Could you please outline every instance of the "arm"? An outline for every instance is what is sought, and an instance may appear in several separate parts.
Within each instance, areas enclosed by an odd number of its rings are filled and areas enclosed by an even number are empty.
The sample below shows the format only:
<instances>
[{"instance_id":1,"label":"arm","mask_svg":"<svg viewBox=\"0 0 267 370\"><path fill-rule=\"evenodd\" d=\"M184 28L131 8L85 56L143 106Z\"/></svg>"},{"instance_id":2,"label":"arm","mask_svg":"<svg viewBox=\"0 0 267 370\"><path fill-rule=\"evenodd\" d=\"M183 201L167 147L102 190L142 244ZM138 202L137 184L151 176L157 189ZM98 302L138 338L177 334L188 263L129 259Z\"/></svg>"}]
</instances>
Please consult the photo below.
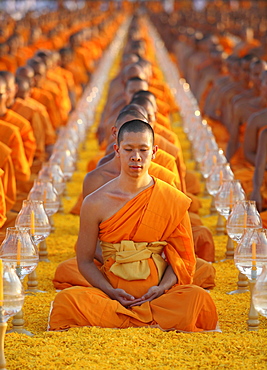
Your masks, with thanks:
<instances>
[{"instance_id":1,"label":"arm","mask_svg":"<svg viewBox=\"0 0 267 370\"><path fill-rule=\"evenodd\" d=\"M239 125L241 122L241 108L238 106L234 108L233 120L231 126L229 127L230 135L226 150L226 157L229 162L231 159L234 155L238 148L239 144Z\"/></svg>"},{"instance_id":2,"label":"arm","mask_svg":"<svg viewBox=\"0 0 267 370\"><path fill-rule=\"evenodd\" d=\"M134 297L128 294L123 289L114 289L109 282L99 270L94 263L94 258L95 256L99 230L99 225L102 221L101 216L101 205L96 199L99 195L95 196L90 196L85 199L82 206L80 218L80 227L76 250L78 266L80 272L91 285L101 290L105 293L112 299L119 301L124 306L128 306L136 302Z\"/></svg>"},{"instance_id":3,"label":"arm","mask_svg":"<svg viewBox=\"0 0 267 370\"><path fill-rule=\"evenodd\" d=\"M251 194L250 199L251 199L256 201L258 210L261 211L262 205L262 200L260 192L260 189L263 181L267 160L267 129L266 129L260 134L258 148L257 153L255 167L253 179L253 190Z\"/></svg>"}]
</instances>

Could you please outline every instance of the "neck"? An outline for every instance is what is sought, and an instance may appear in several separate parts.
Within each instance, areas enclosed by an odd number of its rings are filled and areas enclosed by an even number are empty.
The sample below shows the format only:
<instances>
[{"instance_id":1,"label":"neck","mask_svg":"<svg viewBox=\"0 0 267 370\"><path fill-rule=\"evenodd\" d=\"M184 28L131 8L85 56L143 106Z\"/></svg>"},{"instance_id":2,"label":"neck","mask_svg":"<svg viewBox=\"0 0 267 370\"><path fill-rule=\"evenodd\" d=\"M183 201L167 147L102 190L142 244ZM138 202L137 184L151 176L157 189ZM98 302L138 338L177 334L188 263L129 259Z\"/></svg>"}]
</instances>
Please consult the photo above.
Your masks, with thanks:
<instances>
[{"instance_id":1,"label":"neck","mask_svg":"<svg viewBox=\"0 0 267 370\"><path fill-rule=\"evenodd\" d=\"M147 188L152 185L154 181L152 177L147 173L139 177L128 177L130 176L123 174L125 173L121 173L118 177L119 185L120 189L126 193L134 196Z\"/></svg>"}]
</instances>

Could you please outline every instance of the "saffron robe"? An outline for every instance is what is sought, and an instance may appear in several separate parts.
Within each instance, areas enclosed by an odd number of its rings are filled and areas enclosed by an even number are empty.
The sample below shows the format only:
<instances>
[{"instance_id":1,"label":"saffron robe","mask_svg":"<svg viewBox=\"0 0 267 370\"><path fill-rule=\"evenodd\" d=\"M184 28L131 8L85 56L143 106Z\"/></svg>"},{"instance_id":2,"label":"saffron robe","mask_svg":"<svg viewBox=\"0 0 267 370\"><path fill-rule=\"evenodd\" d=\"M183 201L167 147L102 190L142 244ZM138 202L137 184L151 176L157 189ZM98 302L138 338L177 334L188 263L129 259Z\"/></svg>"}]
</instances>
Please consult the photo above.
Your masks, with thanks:
<instances>
[{"instance_id":1,"label":"saffron robe","mask_svg":"<svg viewBox=\"0 0 267 370\"><path fill-rule=\"evenodd\" d=\"M12 160L14 167L16 180L23 181L28 181L30 178L30 167L25 154L24 148L19 129L16 127L0 120L0 141L6 145L12 150L11 155Z\"/></svg>"},{"instance_id":2,"label":"saffron robe","mask_svg":"<svg viewBox=\"0 0 267 370\"><path fill-rule=\"evenodd\" d=\"M6 114L0 117L1 120L8 123L13 125L19 128L27 160L30 166L32 165L36 149L36 141L34 137L33 130L29 122L23 117L17 113L10 109L7 109Z\"/></svg>"},{"instance_id":3,"label":"saffron robe","mask_svg":"<svg viewBox=\"0 0 267 370\"><path fill-rule=\"evenodd\" d=\"M3 226L6 220L6 208L5 195L3 187L2 179L4 172L0 167L0 228Z\"/></svg>"},{"instance_id":4,"label":"saffron robe","mask_svg":"<svg viewBox=\"0 0 267 370\"><path fill-rule=\"evenodd\" d=\"M187 212L190 201L185 195L162 181L155 179L155 184L142 192L132 199L115 214L99 225L99 238L102 242L115 244L127 239L135 243L144 242L151 243L157 241L167 242L164 248L165 259L172 267L179 282L161 296L153 300L131 308L124 307L118 301L110 299L106 294L99 289L92 287L75 287L63 290L56 296L50 318L50 330L59 330L83 326L94 326L114 328L120 328L150 326L156 325L164 330L202 331L215 329L218 319L215 306L210 295L205 290L191 284L196 264L189 218ZM146 279L136 280L126 280L114 274L110 270L116 261L116 257L112 257L106 259L100 270L113 287L122 289L136 297L140 297L147 292L150 287L158 285L159 281L158 271L152 257L147 259L151 273ZM179 202L179 207L174 206Z\"/></svg>"},{"instance_id":5,"label":"saffron robe","mask_svg":"<svg viewBox=\"0 0 267 370\"><path fill-rule=\"evenodd\" d=\"M0 141L0 167L4 172L2 176L2 181L3 189L5 197L6 211L10 210L14 204L16 200L16 184L15 173L13 164L11 156L12 150L6 145Z\"/></svg>"}]
</instances>

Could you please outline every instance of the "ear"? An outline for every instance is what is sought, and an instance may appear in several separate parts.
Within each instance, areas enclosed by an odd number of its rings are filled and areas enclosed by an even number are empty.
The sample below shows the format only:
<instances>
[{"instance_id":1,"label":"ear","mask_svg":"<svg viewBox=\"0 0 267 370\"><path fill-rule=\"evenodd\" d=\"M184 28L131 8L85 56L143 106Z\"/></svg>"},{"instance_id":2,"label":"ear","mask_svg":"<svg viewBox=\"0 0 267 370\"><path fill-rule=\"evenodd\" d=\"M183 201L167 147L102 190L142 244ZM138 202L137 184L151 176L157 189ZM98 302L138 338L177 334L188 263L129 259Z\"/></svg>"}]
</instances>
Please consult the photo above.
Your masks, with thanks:
<instances>
[{"instance_id":1,"label":"ear","mask_svg":"<svg viewBox=\"0 0 267 370\"><path fill-rule=\"evenodd\" d=\"M111 131L112 137L116 139L118 130L117 129L115 126L112 126Z\"/></svg>"},{"instance_id":2,"label":"ear","mask_svg":"<svg viewBox=\"0 0 267 370\"><path fill-rule=\"evenodd\" d=\"M120 158L118 157L120 157L119 148L117 144L114 144L113 148L114 146L114 149L116 157Z\"/></svg>"},{"instance_id":3,"label":"ear","mask_svg":"<svg viewBox=\"0 0 267 370\"><path fill-rule=\"evenodd\" d=\"M159 146L155 145L152 150L152 158L153 160L156 156L156 153L158 149L158 147Z\"/></svg>"}]
</instances>

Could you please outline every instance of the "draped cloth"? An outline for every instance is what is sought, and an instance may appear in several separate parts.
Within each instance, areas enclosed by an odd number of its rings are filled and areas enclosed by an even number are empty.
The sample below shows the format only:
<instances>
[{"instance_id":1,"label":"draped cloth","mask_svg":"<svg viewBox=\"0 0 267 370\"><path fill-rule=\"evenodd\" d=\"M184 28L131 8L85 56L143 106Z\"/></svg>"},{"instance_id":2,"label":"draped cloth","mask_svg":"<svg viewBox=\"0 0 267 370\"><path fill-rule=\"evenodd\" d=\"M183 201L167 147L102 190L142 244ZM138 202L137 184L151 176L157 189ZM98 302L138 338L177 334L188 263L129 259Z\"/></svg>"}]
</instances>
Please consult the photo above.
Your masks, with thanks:
<instances>
[{"instance_id":1,"label":"draped cloth","mask_svg":"<svg viewBox=\"0 0 267 370\"><path fill-rule=\"evenodd\" d=\"M140 243L135 243L130 240L124 240L119 243L114 244L105 242L101 242L102 254L105 262L109 258L111 258L116 262L111 266L110 271L115 275L129 281L147 279L150 274L150 270L148 260L151 256L158 270L159 282L164 274L167 264L160 254L162 253L164 246L168 243L164 242L156 242L148 243L144 242Z\"/></svg>"},{"instance_id":2,"label":"draped cloth","mask_svg":"<svg viewBox=\"0 0 267 370\"><path fill-rule=\"evenodd\" d=\"M115 214L99 225L99 238L101 242L113 244L121 243L122 240L134 241L134 243L142 243L167 242L163 250L167 263L171 265L177 277L178 283L161 296L151 301L135 307L127 308L121 305L118 301L110 299L104 292L92 286L84 287L74 287L63 290L56 296L50 316L50 330L60 330L82 326L95 326L115 328L150 326L156 325L165 330L176 330L193 331L212 330L216 328L217 320L216 308L209 293L201 288L191 284L196 264L189 218L187 212L190 201L184 194L158 179L154 179L155 184L142 192L132 199ZM153 259L148 256L147 261L149 265L150 273L146 279L132 280L127 280L115 275L111 270L116 262L112 257L113 248L100 270L113 287L123 289L128 293L136 297L140 297L146 293L150 287L158 285L159 277L158 271Z\"/></svg>"}]
</instances>

